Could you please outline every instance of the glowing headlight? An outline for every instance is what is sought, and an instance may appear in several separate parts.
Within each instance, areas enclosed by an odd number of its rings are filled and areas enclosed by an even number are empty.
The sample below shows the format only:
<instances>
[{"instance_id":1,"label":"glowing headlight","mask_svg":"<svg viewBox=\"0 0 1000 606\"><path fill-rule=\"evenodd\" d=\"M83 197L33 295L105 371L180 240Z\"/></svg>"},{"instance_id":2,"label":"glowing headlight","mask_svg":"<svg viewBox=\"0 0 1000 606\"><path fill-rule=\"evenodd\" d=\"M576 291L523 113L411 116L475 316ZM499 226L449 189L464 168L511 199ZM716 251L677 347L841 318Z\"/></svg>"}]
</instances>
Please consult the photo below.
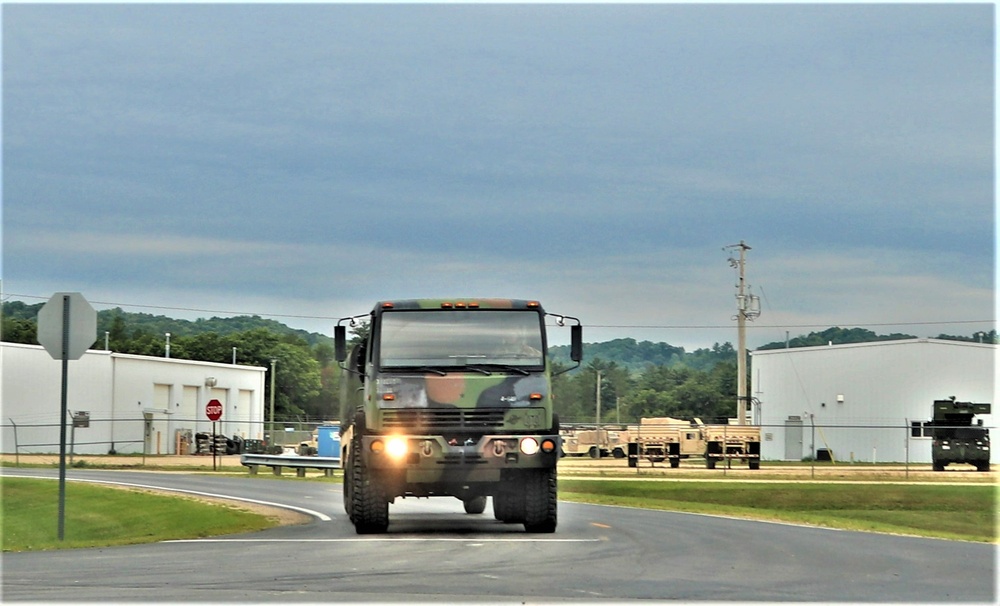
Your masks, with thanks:
<instances>
[{"instance_id":1,"label":"glowing headlight","mask_svg":"<svg viewBox=\"0 0 1000 606\"><path fill-rule=\"evenodd\" d=\"M520 449L522 453L529 456L533 455L537 453L539 449L539 443L535 438L531 437L526 437L521 440L520 445Z\"/></svg>"},{"instance_id":2,"label":"glowing headlight","mask_svg":"<svg viewBox=\"0 0 1000 606\"><path fill-rule=\"evenodd\" d=\"M386 445L386 451L388 455L394 458L402 458L407 454L408 448L406 439L397 437L393 438L389 438Z\"/></svg>"}]
</instances>

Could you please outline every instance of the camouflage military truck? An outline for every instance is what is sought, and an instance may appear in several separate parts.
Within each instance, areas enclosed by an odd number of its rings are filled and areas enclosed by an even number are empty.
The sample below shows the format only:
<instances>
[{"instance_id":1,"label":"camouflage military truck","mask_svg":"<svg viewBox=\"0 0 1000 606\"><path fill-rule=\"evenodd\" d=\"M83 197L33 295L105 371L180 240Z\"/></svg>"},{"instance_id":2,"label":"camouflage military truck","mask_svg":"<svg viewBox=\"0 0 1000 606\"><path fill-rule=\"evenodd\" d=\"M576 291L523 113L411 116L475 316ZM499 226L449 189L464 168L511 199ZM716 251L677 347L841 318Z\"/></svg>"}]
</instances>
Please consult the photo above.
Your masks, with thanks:
<instances>
[{"instance_id":1,"label":"camouflage military truck","mask_svg":"<svg viewBox=\"0 0 1000 606\"><path fill-rule=\"evenodd\" d=\"M456 299L378 302L370 314L340 319L335 330L336 357L345 371L341 383L342 454L345 510L359 534L386 532L389 522L388 505L398 497L451 496L463 501L467 513L482 513L492 496L494 517L504 522L523 524L527 532L554 532L557 524L556 466L560 449L559 424L552 406L551 367L547 354L546 317L551 315L561 327L570 319L571 357L578 365L582 357L582 327L576 318L547 314L538 302L522 300ZM363 338L347 352L346 328L364 317L370 322Z\"/></svg>"},{"instance_id":2,"label":"camouflage military truck","mask_svg":"<svg viewBox=\"0 0 1000 606\"><path fill-rule=\"evenodd\" d=\"M989 431L982 426L982 419L978 419L978 425L973 425L973 417L977 414L990 414L991 404L987 403L957 402L953 397L947 400L935 400L933 404L933 419L929 422L932 438L932 466L935 471L943 471L949 463L966 463L974 465L978 471L990 471L990 462Z\"/></svg>"},{"instance_id":3,"label":"camouflage military truck","mask_svg":"<svg viewBox=\"0 0 1000 606\"><path fill-rule=\"evenodd\" d=\"M704 455L704 443L699 426L700 420L694 422L668 417L660 418L641 418L638 427L630 433L630 440L628 444L628 467L637 467L641 459L649 460L651 464L668 461L672 468L678 467L681 459L693 456L698 457Z\"/></svg>"},{"instance_id":4,"label":"camouflage military truck","mask_svg":"<svg viewBox=\"0 0 1000 606\"><path fill-rule=\"evenodd\" d=\"M729 462L736 460L746 462L749 469L759 469L760 460L761 435L759 426L730 424L715 424L713 425L702 425L701 430L705 445L704 455L707 469L713 469L719 461Z\"/></svg>"}]
</instances>

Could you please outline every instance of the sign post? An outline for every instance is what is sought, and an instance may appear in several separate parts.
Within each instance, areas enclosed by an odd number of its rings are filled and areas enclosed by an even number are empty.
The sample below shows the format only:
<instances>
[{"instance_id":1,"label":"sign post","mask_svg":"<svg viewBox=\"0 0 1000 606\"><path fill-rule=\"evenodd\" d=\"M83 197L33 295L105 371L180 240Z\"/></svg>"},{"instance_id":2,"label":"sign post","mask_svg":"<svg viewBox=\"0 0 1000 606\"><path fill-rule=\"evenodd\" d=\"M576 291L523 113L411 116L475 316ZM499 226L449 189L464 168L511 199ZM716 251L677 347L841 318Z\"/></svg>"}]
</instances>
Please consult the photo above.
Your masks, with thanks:
<instances>
[{"instance_id":1,"label":"sign post","mask_svg":"<svg viewBox=\"0 0 1000 606\"><path fill-rule=\"evenodd\" d=\"M37 319L38 326L37 337L39 342L53 358L62 362L62 380L60 422L60 453L58 519L58 540L64 540L66 453L66 429L68 382L68 361L79 359L96 340L96 312L79 292L60 292L54 294L46 304L39 310Z\"/></svg>"},{"instance_id":2,"label":"sign post","mask_svg":"<svg viewBox=\"0 0 1000 606\"><path fill-rule=\"evenodd\" d=\"M213 471L217 470L216 458L217 454L216 427L215 423L221 418L223 411L223 407L221 403L218 399L212 399L207 403L205 411L207 418L212 421L212 430L211 447L213 455Z\"/></svg>"}]
</instances>

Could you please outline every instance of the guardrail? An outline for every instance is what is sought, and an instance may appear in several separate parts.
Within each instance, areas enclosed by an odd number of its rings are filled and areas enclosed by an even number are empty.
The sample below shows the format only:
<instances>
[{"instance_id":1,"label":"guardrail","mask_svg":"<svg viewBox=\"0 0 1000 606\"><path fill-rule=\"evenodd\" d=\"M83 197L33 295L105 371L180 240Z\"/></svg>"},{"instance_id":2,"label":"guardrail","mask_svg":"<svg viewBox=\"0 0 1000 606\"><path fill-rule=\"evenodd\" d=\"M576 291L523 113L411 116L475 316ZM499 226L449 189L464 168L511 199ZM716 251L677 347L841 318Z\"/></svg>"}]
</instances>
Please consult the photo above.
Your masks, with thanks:
<instances>
[{"instance_id":1,"label":"guardrail","mask_svg":"<svg viewBox=\"0 0 1000 606\"><path fill-rule=\"evenodd\" d=\"M241 454L241 464L248 467L250 475L256 475L259 466L271 467L274 475L281 475L283 467L295 468L298 477L305 477L305 469L321 469L326 477L333 476L335 470L340 468L340 457L301 456L291 455Z\"/></svg>"}]
</instances>

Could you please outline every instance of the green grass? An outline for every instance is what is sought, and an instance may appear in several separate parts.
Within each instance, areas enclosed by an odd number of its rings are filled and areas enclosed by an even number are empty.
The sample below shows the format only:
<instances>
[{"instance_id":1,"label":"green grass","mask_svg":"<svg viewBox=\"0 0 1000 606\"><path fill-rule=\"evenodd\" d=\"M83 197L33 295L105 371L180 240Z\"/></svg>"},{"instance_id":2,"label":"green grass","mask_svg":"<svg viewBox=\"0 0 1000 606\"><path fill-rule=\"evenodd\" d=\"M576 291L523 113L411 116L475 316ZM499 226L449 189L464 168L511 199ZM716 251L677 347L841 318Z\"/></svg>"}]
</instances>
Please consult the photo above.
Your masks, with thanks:
<instances>
[{"instance_id":1,"label":"green grass","mask_svg":"<svg viewBox=\"0 0 1000 606\"><path fill-rule=\"evenodd\" d=\"M204 502L185 497L149 493L74 482L66 482L63 541L58 541L58 481L15 478L0 478L2 493L2 535L0 541L4 552L104 546L154 542L163 540L197 538L235 533L251 532L274 526L276 522L266 516L224 505Z\"/></svg>"},{"instance_id":2,"label":"green grass","mask_svg":"<svg viewBox=\"0 0 1000 606\"><path fill-rule=\"evenodd\" d=\"M717 514L811 524L829 527L986 542L997 542L997 487L991 486L899 484L773 483L629 481L559 479L559 496L565 500L666 510Z\"/></svg>"}]
</instances>

